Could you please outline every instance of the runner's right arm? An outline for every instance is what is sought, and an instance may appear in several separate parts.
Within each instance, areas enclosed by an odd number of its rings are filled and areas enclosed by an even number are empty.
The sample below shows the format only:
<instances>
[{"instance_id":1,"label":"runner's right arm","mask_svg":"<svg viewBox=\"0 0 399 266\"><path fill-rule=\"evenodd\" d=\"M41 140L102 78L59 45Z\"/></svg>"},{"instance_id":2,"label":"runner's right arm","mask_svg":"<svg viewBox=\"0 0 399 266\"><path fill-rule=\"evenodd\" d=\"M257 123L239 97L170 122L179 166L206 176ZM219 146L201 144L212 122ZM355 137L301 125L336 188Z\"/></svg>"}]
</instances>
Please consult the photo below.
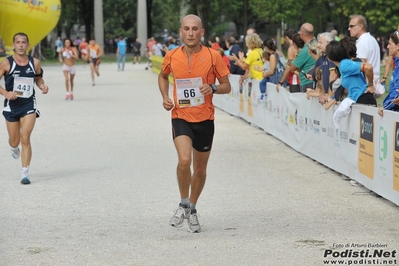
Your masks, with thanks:
<instances>
[{"instance_id":1,"label":"runner's right arm","mask_svg":"<svg viewBox=\"0 0 399 266\"><path fill-rule=\"evenodd\" d=\"M163 108L164 106L165 110L170 111L174 106L173 101L170 99L169 94L169 82L168 77L169 75L165 73L164 72L162 69L158 77L158 81L159 89L161 93L163 100Z\"/></svg>"},{"instance_id":2,"label":"runner's right arm","mask_svg":"<svg viewBox=\"0 0 399 266\"><path fill-rule=\"evenodd\" d=\"M6 99L11 100L15 100L17 97L15 93L11 91L7 91L6 89L1 86L0 87L0 94L4 96ZM0 64L0 79L9 71L10 67L9 61L7 60L3 60Z\"/></svg>"}]
</instances>

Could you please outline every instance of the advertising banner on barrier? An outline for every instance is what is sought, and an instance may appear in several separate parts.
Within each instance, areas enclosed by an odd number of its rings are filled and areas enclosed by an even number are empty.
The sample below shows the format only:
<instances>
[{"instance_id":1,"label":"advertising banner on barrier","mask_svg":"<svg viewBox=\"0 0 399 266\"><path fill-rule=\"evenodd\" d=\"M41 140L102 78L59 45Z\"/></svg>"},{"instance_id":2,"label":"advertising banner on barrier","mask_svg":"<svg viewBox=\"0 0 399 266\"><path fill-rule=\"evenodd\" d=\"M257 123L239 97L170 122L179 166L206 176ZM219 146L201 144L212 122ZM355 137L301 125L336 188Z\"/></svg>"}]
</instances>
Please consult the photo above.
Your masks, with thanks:
<instances>
[{"instance_id":1,"label":"advertising banner on barrier","mask_svg":"<svg viewBox=\"0 0 399 266\"><path fill-rule=\"evenodd\" d=\"M369 189L389 200L399 205L399 121L399 114L395 112L385 111L384 117L380 117L377 112L377 108L356 104L352 105L350 114L339 121L339 128L335 128L332 118L337 106L332 106L328 111L319 103L317 98L307 99L304 93L290 93L282 87L278 93L275 84L267 83L267 96L266 100L260 100L259 81L249 79L240 87L238 75L231 75L232 92L228 95L215 95L214 100L215 106L231 114L242 118L284 142L292 148L338 172L348 176L362 184Z\"/></svg>"}]
</instances>

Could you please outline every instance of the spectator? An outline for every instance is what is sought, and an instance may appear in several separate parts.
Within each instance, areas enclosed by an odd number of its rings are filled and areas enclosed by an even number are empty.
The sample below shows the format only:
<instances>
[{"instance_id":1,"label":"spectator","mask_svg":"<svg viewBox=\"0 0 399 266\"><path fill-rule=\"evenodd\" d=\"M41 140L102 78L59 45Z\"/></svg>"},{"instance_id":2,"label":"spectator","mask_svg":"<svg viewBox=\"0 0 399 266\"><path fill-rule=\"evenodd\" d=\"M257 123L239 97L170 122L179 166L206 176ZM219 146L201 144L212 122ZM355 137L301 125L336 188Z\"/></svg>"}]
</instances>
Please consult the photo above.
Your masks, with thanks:
<instances>
[{"instance_id":1,"label":"spectator","mask_svg":"<svg viewBox=\"0 0 399 266\"><path fill-rule=\"evenodd\" d=\"M301 49L298 55L289 67L291 72L297 71L307 73L315 64L315 59L309 54L308 49ZM313 25L309 23L304 23L300 29L300 35L301 39L305 42L306 47L313 38L314 40L314 32ZM308 88L313 88L313 81L306 78L306 76L301 76L300 88L300 92L306 92ZM287 76L285 75L288 73L285 73L276 88L279 91L279 86L283 84L283 82Z\"/></svg>"},{"instance_id":2,"label":"spectator","mask_svg":"<svg viewBox=\"0 0 399 266\"><path fill-rule=\"evenodd\" d=\"M302 50L304 43L300 36L295 30L291 29L287 29L284 34L285 36L285 40L288 45L287 56L286 72L288 73L287 79L287 83L290 92L299 92L299 84L300 82L298 74L294 72L292 72L288 69L291 64L298 54L301 48ZM297 41L301 42L303 44L298 46L298 43L294 44L293 39L293 35L297 35Z\"/></svg>"},{"instance_id":3,"label":"spectator","mask_svg":"<svg viewBox=\"0 0 399 266\"><path fill-rule=\"evenodd\" d=\"M213 35L209 37L208 43L212 49L217 50L221 48L219 44L219 38L217 36Z\"/></svg>"},{"instance_id":4,"label":"spectator","mask_svg":"<svg viewBox=\"0 0 399 266\"><path fill-rule=\"evenodd\" d=\"M357 57L359 58L364 62L368 62L373 66L374 76L372 80L368 80L368 83L374 83L376 90L376 97L377 97L384 93L385 89L380 83L380 49L378 44L376 40L368 31L368 27L367 22L365 17L361 15L352 15L350 22L348 26L348 30L351 37L356 37L357 39L356 43L357 49Z\"/></svg>"},{"instance_id":5,"label":"spectator","mask_svg":"<svg viewBox=\"0 0 399 266\"><path fill-rule=\"evenodd\" d=\"M262 81L259 84L260 91L261 93L260 100L262 101L265 99L266 95L266 86L270 79L267 75L265 78L265 74L269 72L270 70L270 58L271 54L269 52L265 51L264 51L262 55L263 67L264 68L258 68L256 65L256 69L259 71L263 72L264 79L263 77Z\"/></svg>"},{"instance_id":6,"label":"spectator","mask_svg":"<svg viewBox=\"0 0 399 266\"><path fill-rule=\"evenodd\" d=\"M277 47L276 40L272 38L266 38L263 42L263 47L264 49L268 48L271 49L271 47L275 47L275 52L279 57L280 62L284 65L286 64L286 59L284 53L278 50Z\"/></svg>"},{"instance_id":7,"label":"spectator","mask_svg":"<svg viewBox=\"0 0 399 266\"><path fill-rule=\"evenodd\" d=\"M155 37L151 37L148 41L146 46L148 54L149 59L153 53L153 46L154 46L156 42L154 38Z\"/></svg>"},{"instance_id":8,"label":"spectator","mask_svg":"<svg viewBox=\"0 0 399 266\"><path fill-rule=\"evenodd\" d=\"M334 81L330 83L330 89L333 95L324 106L325 110L328 110L330 107L338 102L342 102L346 97L347 99L348 92L341 84L342 81L340 76L338 68L335 68L336 73L337 75L337 79Z\"/></svg>"},{"instance_id":9,"label":"spectator","mask_svg":"<svg viewBox=\"0 0 399 266\"><path fill-rule=\"evenodd\" d=\"M134 65L137 61L139 65L141 62L141 44L138 37L135 41L132 45L133 49L133 57L134 55L133 61L134 59L133 63Z\"/></svg>"},{"instance_id":10,"label":"spectator","mask_svg":"<svg viewBox=\"0 0 399 266\"><path fill-rule=\"evenodd\" d=\"M312 79L316 82L322 81L320 88L323 88L323 91L320 91L318 96L320 104L324 105L332 95L329 94L329 84L333 81L337 79L337 76L335 70L335 64L328 60L326 53L326 47L330 42L334 40L334 35L329 32L319 33L317 40L318 40L317 44L317 48L320 55L315 64L315 68L320 67L321 76L321 80L317 79L315 72L312 76Z\"/></svg>"},{"instance_id":11,"label":"spectator","mask_svg":"<svg viewBox=\"0 0 399 266\"><path fill-rule=\"evenodd\" d=\"M119 41L117 43L117 48L116 53L117 61L118 71L124 71L125 64L126 58L126 50L127 46L125 38L119 37Z\"/></svg>"},{"instance_id":12,"label":"spectator","mask_svg":"<svg viewBox=\"0 0 399 266\"><path fill-rule=\"evenodd\" d=\"M246 72L243 69L236 65L234 60L233 55L238 56L240 52L243 53L243 51L241 47L237 44L238 40L232 35L226 41L226 46L228 50L228 55L230 62L230 73L233 74L242 75Z\"/></svg>"},{"instance_id":13,"label":"spectator","mask_svg":"<svg viewBox=\"0 0 399 266\"><path fill-rule=\"evenodd\" d=\"M335 35L334 36L334 38L336 41L340 41L340 36L339 38L338 33L336 29L332 29L334 30L331 30L331 34Z\"/></svg>"},{"instance_id":14,"label":"spectator","mask_svg":"<svg viewBox=\"0 0 399 266\"><path fill-rule=\"evenodd\" d=\"M245 40L246 40L246 37L256 34L256 32L255 28L250 27L250 28L247 29L246 35L244 39ZM251 50L248 46L247 48L245 41L244 43L245 48L247 57L248 55L251 51Z\"/></svg>"},{"instance_id":15,"label":"spectator","mask_svg":"<svg viewBox=\"0 0 399 266\"><path fill-rule=\"evenodd\" d=\"M152 47L153 54L157 56L163 57L164 56L163 51L164 48L163 47L161 43L159 43L155 42L155 43Z\"/></svg>"},{"instance_id":16,"label":"spectator","mask_svg":"<svg viewBox=\"0 0 399 266\"><path fill-rule=\"evenodd\" d=\"M307 47L309 55L311 56L317 61L320 56L320 54L317 49L318 43L317 39L313 39L309 41ZM314 67L311 68L314 69Z\"/></svg>"},{"instance_id":17,"label":"spectator","mask_svg":"<svg viewBox=\"0 0 399 266\"><path fill-rule=\"evenodd\" d=\"M264 46L264 50L270 54L270 68L268 72L264 73L263 74L263 78L269 78L269 82L273 83L277 85L279 82L286 83L285 80L282 80L283 75L285 71L284 63L282 61L283 57L285 63L285 59L283 54L281 58L282 53L277 50L277 48L275 40L271 38L268 38L263 42Z\"/></svg>"},{"instance_id":18,"label":"spectator","mask_svg":"<svg viewBox=\"0 0 399 266\"><path fill-rule=\"evenodd\" d=\"M347 50L343 44L334 40L327 45L326 52L328 59L334 63L339 69L342 80L342 86L348 90L348 97L339 106L333 116L334 126L339 129L339 121L350 113L350 106L354 103L358 103L376 106L377 104L375 99L373 96L375 89L374 83L367 83L366 80L373 80L373 67L371 64L363 62L355 62L349 58Z\"/></svg>"},{"instance_id":19,"label":"spectator","mask_svg":"<svg viewBox=\"0 0 399 266\"><path fill-rule=\"evenodd\" d=\"M177 45L177 42L175 38L171 38L170 40L169 38L168 45L168 51L172 50L180 46Z\"/></svg>"},{"instance_id":20,"label":"spectator","mask_svg":"<svg viewBox=\"0 0 399 266\"><path fill-rule=\"evenodd\" d=\"M396 30L395 33L391 34L388 44L389 57L393 57L393 61L395 66L392 75L390 85L390 89L388 94L383 102L383 106L378 110L378 114L383 118L383 110L389 110L399 112L399 104L398 106L399 93L398 91L399 87L399 34ZM396 101L392 100L396 99Z\"/></svg>"},{"instance_id":21,"label":"spectator","mask_svg":"<svg viewBox=\"0 0 399 266\"><path fill-rule=\"evenodd\" d=\"M363 61L357 57L357 51L356 42L356 38L352 37L343 37L340 42L343 44L347 52L350 59L354 61L361 62Z\"/></svg>"},{"instance_id":22,"label":"spectator","mask_svg":"<svg viewBox=\"0 0 399 266\"><path fill-rule=\"evenodd\" d=\"M313 71L314 80L316 81L315 89L314 90L310 89L307 89L306 96L306 97L309 101L310 97L319 97L322 93L324 89L322 79L322 73L321 66L317 66L316 68L315 66L315 71Z\"/></svg>"},{"instance_id":23,"label":"spectator","mask_svg":"<svg viewBox=\"0 0 399 266\"><path fill-rule=\"evenodd\" d=\"M60 36L58 36L56 42L55 41L56 52L56 56L58 59L58 56L61 51L63 47L63 43Z\"/></svg>"},{"instance_id":24,"label":"spectator","mask_svg":"<svg viewBox=\"0 0 399 266\"><path fill-rule=\"evenodd\" d=\"M228 68L230 68L230 62L229 58L225 55L225 51L221 48L217 50L222 57L224 62L225 62Z\"/></svg>"},{"instance_id":25,"label":"spectator","mask_svg":"<svg viewBox=\"0 0 399 266\"><path fill-rule=\"evenodd\" d=\"M385 84L385 82L390 71L391 67L393 68L391 69L395 69L394 59L393 61L394 56L390 56L389 53L389 49L388 52L388 58L385 64L385 70L383 78L382 76L381 82ZM399 31L399 24L397 26L397 30L395 31Z\"/></svg>"},{"instance_id":26,"label":"spectator","mask_svg":"<svg viewBox=\"0 0 399 266\"><path fill-rule=\"evenodd\" d=\"M231 55L237 66L238 66L245 70L245 74L240 77L240 84L242 84L245 79L249 77L260 81L263 79L262 72L256 70L255 66L263 67L262 56L262 41L257 34L253 34L246 37L246 46L251 50L246 58L244 58L244 53L239 53L238 57L235 55Z\"/></svg>"},{"instance_id":27,"label":"spectator","mask_svg":"<svg viewBox=\"0 0 399 266\"><path fill-rule=\"evenodd\" d=\"M76 47L80 47L79 46L81 42L80 38L78 35L74 42L74 46Z\"/></svg>"},{"instance_id":28,"label":"spectator","mask_svg":"<svg viewBox=\"0 0 399 266\"><path fill-rule=\"evenodd\" d=\"M347 97L348 93L347 89L346 89L341 85L342 81L339 71L340 70L336 67L335 71L338 77L336 81L330 86L331 90L331 94L333 95L324 106L327 111L332 105L338 103L336 102L340 102ZM358 62L362 62L361 59L357 58L356 55L356 39L353 37L345 37L340 40L340 42L345 48L347 52L349 58L353 61Z\"/></svg>"}]
</instances>

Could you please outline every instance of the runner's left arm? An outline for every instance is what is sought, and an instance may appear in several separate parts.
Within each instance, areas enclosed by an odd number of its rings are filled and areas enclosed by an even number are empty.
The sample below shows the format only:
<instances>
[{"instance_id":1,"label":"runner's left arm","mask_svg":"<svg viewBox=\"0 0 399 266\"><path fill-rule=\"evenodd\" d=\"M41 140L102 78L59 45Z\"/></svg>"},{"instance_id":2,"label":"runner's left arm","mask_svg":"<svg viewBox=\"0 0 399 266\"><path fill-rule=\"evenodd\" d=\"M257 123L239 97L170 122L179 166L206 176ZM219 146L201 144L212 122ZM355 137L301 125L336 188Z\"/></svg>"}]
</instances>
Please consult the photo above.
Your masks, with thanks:
<instances>
[{"instance_id":1,"label":"runner's left arm","mask_svg":"<svg viewBox=\"0 0 399 266\"><path fill-rule=\"evenodd\" d=\"M218 78L218 80L220 84L217 85L217 91L213 93L218 94L226 94L230 93L231 89L231 85L229 80L228 75L220 78Z\"/></svg>"},{"instance_id":2,"label":"runner's left arm","mask_svg":"<svg viewBox=\"0 0 399 266\"><path fill-rule=\"evenodd\" d=\"M39 60L38 59L34 59L35 73L36 71L35 80L36 84L42 92L43 94L47 94L49 89L47 85L44 84L43 75L43 69L41 68L41 64Z\"/></svg>"},{"instance_id":3,"label":"runner's left arm","mask_svg":"<svg viewBox=\"0 0 399 266\"><path fill-rule=\"evenodd\" d=\"M73 53L72 58L76 60L79 59L79 53L77 48L75 46L73 49Z\"/></svg>"},{"instance_id":4,"label":"runner's left arm","mask_svg":"<svg viewBox=\"0 0 399 266\"><path fill-rule=\"evenodd\" d=\"M99 50L99 55L98 53L97 58L101 57L104 53L103 49L100 47Z\"/></svg>"}]
</instances>

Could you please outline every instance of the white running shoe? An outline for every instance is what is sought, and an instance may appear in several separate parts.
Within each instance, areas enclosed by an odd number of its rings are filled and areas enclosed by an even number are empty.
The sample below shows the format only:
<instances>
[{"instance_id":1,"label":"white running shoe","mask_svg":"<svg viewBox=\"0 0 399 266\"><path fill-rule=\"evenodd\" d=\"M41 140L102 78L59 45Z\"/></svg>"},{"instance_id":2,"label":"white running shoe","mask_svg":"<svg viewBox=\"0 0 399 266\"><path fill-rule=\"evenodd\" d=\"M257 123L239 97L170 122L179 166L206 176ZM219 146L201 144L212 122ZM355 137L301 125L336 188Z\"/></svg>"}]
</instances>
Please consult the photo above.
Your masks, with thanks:
<instances>
[{"instance_id":1,"label":"white running shoe","mask_svg":"<svg viewBox=\"0 0 399 266\"><path fill-rule=\"evenodd\" d=\"M188 231L192 233L197 233L201 232L201 227L198 220L198 215L195 211L195 213L191 213L188 218Z\"/></svg>"},{"instance_id":2,"label":"white running shoe","mask_svg":"<svg viewBox=\"0 0 399 266\"><path fill-rule=\"evenodd\" d=\"M17 148L11 148L11 154L14 159L18 159L20 156L20 151L19 147L15 147Z\"/></svg>"},{"instance_id":3,"label":"white running shoe","mask_svg":"<svg viewBox=\"0 0 399 266\"><path fill-rule=\"evenodd\" d=\"M184 207L183 205L179 204L179 206L177 210L176 210L174 214L171 218L169 223L171 226L179 228L182 227L185 218L186 220L190 213L190 208L188 207Z\"/></svg>"},{"instance_id":4,"label":"white running shoe","mask_svg":"<svg viewBox=\"0 0 399 266\"><path fill-rule=\"evenodd\" d=\"M29 178L28 171L24 171L23 169L22 174L21 184L22 184L26 185L31 183Z\"/></svg>"}]
</instances>

